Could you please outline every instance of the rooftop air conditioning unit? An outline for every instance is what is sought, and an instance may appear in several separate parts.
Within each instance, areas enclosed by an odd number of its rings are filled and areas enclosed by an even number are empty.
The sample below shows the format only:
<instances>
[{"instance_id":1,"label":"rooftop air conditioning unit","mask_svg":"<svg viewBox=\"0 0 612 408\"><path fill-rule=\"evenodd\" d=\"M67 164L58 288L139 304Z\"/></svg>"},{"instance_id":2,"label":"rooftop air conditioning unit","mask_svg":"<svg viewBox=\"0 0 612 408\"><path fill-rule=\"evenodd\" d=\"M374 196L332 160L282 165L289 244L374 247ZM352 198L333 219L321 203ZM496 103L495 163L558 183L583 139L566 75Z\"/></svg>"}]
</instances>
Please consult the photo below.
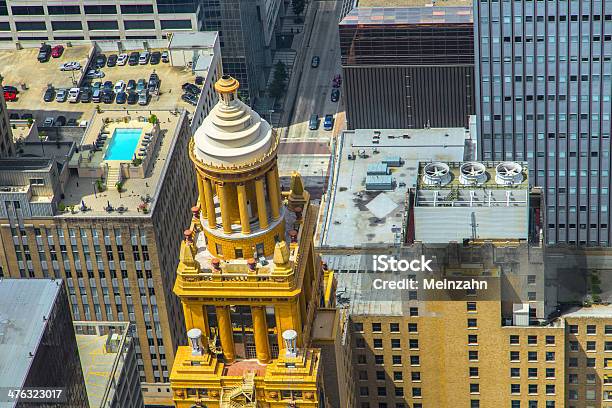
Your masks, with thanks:
<instances>
[{"instance_id":1,"label":"rooftop air conditioning unit","mask_svg":"<svg viewBox=\"0 0 612 408\"><path fill-rule=\"evenodd\" d=\"M482 185L487 181L488 177L485 166L481 163L477 162L465 162L460 167L460 180L461 184L466 185Z\"/></svg>"},{"instance_id":2,"label":"rooftop air conditioning unit","mask_svg":"<svg viewBox=\"0 0 612 408\"><path fill-rule=\"evenodd\" d=\"M523 178L522 167L519 163L515 162L503 162L498 164L496 168L496 175L495 180L497 184L502 185L517 185L523 182Z\"/></svg>"},{"instance_id":3,"label":"rooftop air conditioning unit","mask_svg":"<svg viewBox=\"0 0 612 408\"><path fill-rule=\"evenodd\" d=\"M447 164L440 162L432 162L425 165L422 179L424 184L429 185L434 185L443 186L448 184L451 180L451 175L449 167Z\"/></svg>"}]
</instances>

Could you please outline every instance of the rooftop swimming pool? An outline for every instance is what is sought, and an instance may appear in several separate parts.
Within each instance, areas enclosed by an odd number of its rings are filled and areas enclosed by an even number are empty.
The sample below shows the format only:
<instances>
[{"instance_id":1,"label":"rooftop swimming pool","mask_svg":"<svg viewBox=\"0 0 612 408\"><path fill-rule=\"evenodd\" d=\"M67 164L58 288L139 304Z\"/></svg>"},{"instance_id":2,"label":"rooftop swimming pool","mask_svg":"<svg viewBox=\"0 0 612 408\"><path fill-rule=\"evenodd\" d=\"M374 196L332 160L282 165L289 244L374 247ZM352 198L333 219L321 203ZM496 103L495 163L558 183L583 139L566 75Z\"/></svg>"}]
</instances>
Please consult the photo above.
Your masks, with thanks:
<instances>
[{"instance_id":1,"label":"rooftop swimming pool","mask_svg":"<svg viewBox=\"0 0 612 408\"><path fill-rule=\"evenodd\" d=\"M104 160L131 161L134 157L143 129L141 128L116 128L113 133L112 137L110 139L110 143L105 153Z\"/></svg>"}]
</instances>

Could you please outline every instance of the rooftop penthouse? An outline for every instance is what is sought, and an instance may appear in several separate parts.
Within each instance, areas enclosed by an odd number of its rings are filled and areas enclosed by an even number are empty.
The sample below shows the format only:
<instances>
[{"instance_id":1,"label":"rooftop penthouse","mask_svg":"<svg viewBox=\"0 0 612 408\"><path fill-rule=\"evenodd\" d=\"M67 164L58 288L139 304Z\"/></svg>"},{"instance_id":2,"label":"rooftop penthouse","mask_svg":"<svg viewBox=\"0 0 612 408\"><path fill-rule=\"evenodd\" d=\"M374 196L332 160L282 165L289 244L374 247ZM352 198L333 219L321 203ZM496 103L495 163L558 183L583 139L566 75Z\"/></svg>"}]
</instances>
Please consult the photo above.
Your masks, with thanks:
<instances>
[{"instance_id":1,"label":"rooftop penthouse","mask_svg":"<svg viewBox=\"0 0 612 408\"><path fill-rule=\"evenodd\" d=\"M63 217L81 217L146 216L152 211L161 188L171 159L175 153L175 146L179 137L187 138L188 124L186 113L177 111L106 111L95 114L79 143L63 142L25 143L22 157L0 161L0 195L5 195L7 201L17 202L25 216L42 217L58 216ZM0 218L9 216L10 209L3 208L0 212Z\"/></svg>"}]
</instances>

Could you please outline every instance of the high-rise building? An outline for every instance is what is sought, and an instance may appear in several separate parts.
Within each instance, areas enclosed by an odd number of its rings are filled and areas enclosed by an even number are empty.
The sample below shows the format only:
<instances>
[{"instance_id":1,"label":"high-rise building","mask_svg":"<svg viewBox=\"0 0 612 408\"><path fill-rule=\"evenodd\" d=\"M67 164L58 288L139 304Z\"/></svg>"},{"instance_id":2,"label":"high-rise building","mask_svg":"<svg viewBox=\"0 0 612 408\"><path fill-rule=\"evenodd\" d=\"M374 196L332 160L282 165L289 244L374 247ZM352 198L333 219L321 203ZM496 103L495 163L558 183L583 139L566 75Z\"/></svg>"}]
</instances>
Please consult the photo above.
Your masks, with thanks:
<instances>
[{"instance_id":1,"label":"high-rise building","mask_svg":"<svg viewBox=\"0 0 612 408\"><path fill-rule=\"evenodd\" d=\"M180 302L173 292L179 244L168 237L179 236L190 219L189 211L197 196L193 190L183 188L184 183L196 182L187 154L187 145L191 135L187 112L130 110L126 111L105 111L93 116L77 150L73 142L22 143L23 156L0 160L0 241L4 249L0 257L0 274L15 278L33 278L52 277L64 279L70 296L70 306L74 320L129 321L134 324L132 334L146 404L170 398L169 375L176 347L185 340Z\"/></svg>"},{"instance_id":2,"label":"high-rise building","mask_svg":"<svg viewBox=\"0 0 612 408\"><path fill-rule=\"evenodd\" d=\"M474 26L476 42L476 87L478 139L480 158L486 160L525 160L529 162L531 183L542 188L545 195L545 233L547 244L559 242L584 246L607 246L611 243L610 217L610 151L612 54L608 48L611 40L612 20L608 2L564 1L534 2L526 1L474 1Z\"/></svg>"},{"instance_id":3,"label":"high-rise building","mask_svg":"<svg viewBox=\"0 0 612 408\"><path fill-rule=\"evenodd\" d=\"M67 290L61 280L41 279L32 280L6 279L0 278L0 357L0 383L3 393L0 399L0 406L5 407L27 408L34 407L50 408L62 405L90 408L83 373L79 359L79 353L71 318ZM10 391L24 388L43 391L39 398L25 399Z\"/></svg>"},{"instance_id":4,"label":"high-rise building","mask_svg":"<svg viewBox=\"0 0 612 408\"><path fill-rule=\"evenodd\" d=\"M474 58L472 9L470 0L390 2L382 0L359 0L356 5L340 22L339 29L344 96L348 129L389 129L435 127L467 127L468 117L474 113Z\"/></svg>"},{"instance_id":5,"label":"high-rise building","mask_svg":"<svg viewBox=\"0 0 612 408\"><path fill-rule=\"evenodd\" d=\"M272 66L272 51L276 42L276 29L286 3L280 0L200 0L201 7L204 11L202 25L203 30L219 31L223 58L223 72L231 72L241 84L240 97L248 97L251 101L266 89L266 69Z\"/></svg>"},{"instance_id":6,"label":"high-rise building","mask_svg":"<svg viewBox=\"0 0 612 408\"><path fill-rule=\"evenodd\" d=\"M3 90L2 85L2 78L0 75L0 157L6 157L11 156L14 152L14 146L12 133L10 127L9 117Z\"/></svg>"},{"instance_id":7,"label":"high-rise building","mask_svg":"<svg viewBox=\"0 0 612 408\"><path fill-rule=\"evenodd\" d=\"M50 3L42 0L25 3L20 1L10 0L0 0L0 41L59 41L82 40L149 39L161 38L169 32L180 30L189 30L196 31L201 29L201 19L204 11L199 0L144 0L137 3L127 0L108 1L103 4L94 0L79 0Z\"/></svg>"},{"instance_id":8,"label":"high-rise building","mask_svg":"<svg viewBox=\"0 0 612 408\"><path fill-rule=\"evenodd\" d=\"M90 408L145 408L139 379L135 348L130 333L130 322L90 322L80 321L74 323L79 356L85 380Z\"/></svg>"},{"instance_id":9,"label":"high-rise building","mask_svg":"<svg viewBox=\"0 0 612 408\"><path fill-rule=\"evenodd\" d=\"M281 193L277 165L278 137L267 122L236 97L239 84L233 77L225 76L215 84L220 100L198 130L189 146L189 153L197 174L198 206L194 206L192 224L184 233L174 291L181 298L190 345L178 347L170 379L177 408L197 406L240 407L328 407L323 384L323 359L320 348L313 348L313 342L331 341L335 310L320 310L334 303L333 273L322 270L320 259L313 251L313 236L318 207L311 203L298 174L293 175L290 192Z\"/></svg>"}]
</instances>

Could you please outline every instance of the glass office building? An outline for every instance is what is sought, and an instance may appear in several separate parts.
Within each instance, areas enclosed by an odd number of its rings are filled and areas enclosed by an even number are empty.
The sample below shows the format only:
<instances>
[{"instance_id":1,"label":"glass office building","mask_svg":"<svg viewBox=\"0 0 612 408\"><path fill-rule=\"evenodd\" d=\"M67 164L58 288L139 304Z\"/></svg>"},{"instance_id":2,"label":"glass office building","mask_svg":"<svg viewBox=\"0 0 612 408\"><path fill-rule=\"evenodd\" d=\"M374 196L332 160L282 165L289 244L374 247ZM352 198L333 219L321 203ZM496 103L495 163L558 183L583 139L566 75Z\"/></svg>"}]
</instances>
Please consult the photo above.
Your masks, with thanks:
<instances>
[{"instance_id":1,"label":"glass office building","mask_svg":"<svg viewBox=\"0 0 612 408\"><path fill-rule=\"evenodd\" d=\"M530 182L544 190L546 207L544 231L547 242L586 246L608 246L610 242L610 144L612 79L612 1L559 1L475 1L474 8L476 47L476 87L479 155L482 160L527 160L531 169Z\"/></svg>"}]
</instances>

